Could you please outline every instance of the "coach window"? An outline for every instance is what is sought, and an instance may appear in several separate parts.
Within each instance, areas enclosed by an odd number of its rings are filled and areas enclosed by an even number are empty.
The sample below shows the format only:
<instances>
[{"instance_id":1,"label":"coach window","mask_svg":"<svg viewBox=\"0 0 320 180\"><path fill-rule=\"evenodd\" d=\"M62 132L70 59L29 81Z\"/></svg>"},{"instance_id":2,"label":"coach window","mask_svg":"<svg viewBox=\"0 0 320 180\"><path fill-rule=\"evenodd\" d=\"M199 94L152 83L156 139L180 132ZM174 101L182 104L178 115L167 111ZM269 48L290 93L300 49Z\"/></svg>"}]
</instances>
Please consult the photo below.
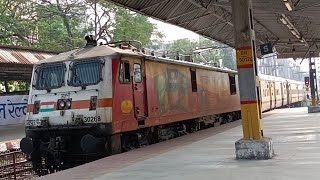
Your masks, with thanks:
<instances>
[{"instance_id":1,"label":"coach window","mask_svg":"<svg viewBox=\"0 0 320 180\"><path fill-rule=\"evenodd\" d=\"M191 79L192 91L193 92L197 92L197 84L196 71L197 70L193 69L190 68Z\"/></svg>"},{"instance_id":2,"label":"coach window","mask_svg":"<svg viewBox=\"0 0 320 180\"><path fill-rule=\"evenodd\" d=\"M122 62L121 61L119 75L119 79L120 83L129 83L130 81L130 66L129 62L124 62L126 61Z\"/></svg>"},{"instance_id":3,"label":"coach window","mask_svg":"<svg viewBox=\"0 0 320 180\"><path fill-rule=\"evenodd\" d=\"M136 83L140 83L141 81L141 65L139 64L134 64L134 79Z\"/></svg>"},{"instance_id":4,"label":"coach window","mask_svg":"<svg viewBox=\"0 0 320 180\"><path fill-rule=\"evenodd\" d=\"M231 96L232 95L236 94L236 87L235 76L233 75L229 75L229 79L230 89Z\"/></svg>"}]
</instances>

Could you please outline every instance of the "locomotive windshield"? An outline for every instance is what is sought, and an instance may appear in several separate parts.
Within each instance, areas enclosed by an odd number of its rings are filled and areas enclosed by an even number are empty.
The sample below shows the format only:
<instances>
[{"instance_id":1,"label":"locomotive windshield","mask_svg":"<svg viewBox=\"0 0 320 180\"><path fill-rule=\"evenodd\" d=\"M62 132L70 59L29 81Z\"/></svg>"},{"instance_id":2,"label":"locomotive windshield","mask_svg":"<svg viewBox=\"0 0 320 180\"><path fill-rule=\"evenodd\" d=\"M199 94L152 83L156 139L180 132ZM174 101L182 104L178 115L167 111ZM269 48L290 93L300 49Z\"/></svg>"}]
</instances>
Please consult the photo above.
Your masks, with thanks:
<instances>
[{"instance_id":1,"label":"locomotive windshield","mask_svg":"<svg viewBox=\"0 0 320 180\"><path fill-rule=\"evenodd\" d=\"M71 83L72 86L81 86L92 85L96 84L100 81L101 77L101 61L97 60L95 61L90 61L76 62L72 68L72 72Z\"/></svg>"},{"instance_id":2,"label":"locomotive windshield","mask_svg":"<svg viewBox=\"0 0 320 180\"><path fill-rule=\"evenodd\" d=\"M35 84L35 88L39 90L44 90L44 89L48 90L58 88L62 86L64 82L65 70L65 64L47 64L39 67L39 68L36 72L37 75L36 76L37 79Z\"/></svg>"}]
</instances>

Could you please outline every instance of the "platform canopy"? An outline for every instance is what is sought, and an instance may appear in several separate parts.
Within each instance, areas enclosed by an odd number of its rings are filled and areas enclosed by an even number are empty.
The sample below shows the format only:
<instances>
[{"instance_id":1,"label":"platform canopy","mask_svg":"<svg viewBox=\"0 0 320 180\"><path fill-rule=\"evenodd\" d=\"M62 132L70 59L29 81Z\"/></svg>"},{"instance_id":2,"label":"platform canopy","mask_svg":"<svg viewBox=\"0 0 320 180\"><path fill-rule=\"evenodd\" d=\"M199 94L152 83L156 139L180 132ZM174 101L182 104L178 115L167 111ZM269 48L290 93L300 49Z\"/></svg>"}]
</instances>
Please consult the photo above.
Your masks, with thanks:
<instances>
[{"instance_id":1,"label":"platform canopy","mask_svg":"<svg viewBox=\"0 0 320 180\"><path fill-rule=\"evenodd\" d=\"M54 52L48 51L29 48L17 46L7 46L1 45L0 48L0 81L24 81L29 82L31 78L33 65L34 64L39 61L50 57L54 55L58 54L58 52Z\"/></svg>"},{"instance_id":2,"label":"platform canopy","mask_svg":"<svg viewBox=\"0 0 320 180\"><path fill-rule=\"evenodd\" d=\"M270 42L273 47L275 47L279 58L302 58L307 57L309 51L314 52L314 56L319 56L320 48L320 0L252 0L253 4L253 14L255 21L255 27L258 55L260 55L259 45ZM142 14L162 21L168 23L179 26L192 31L207 38L218 41L229 46L234 47L234 35L230 0L107 0L118 5Z\"/></svg>"}]
</instances>

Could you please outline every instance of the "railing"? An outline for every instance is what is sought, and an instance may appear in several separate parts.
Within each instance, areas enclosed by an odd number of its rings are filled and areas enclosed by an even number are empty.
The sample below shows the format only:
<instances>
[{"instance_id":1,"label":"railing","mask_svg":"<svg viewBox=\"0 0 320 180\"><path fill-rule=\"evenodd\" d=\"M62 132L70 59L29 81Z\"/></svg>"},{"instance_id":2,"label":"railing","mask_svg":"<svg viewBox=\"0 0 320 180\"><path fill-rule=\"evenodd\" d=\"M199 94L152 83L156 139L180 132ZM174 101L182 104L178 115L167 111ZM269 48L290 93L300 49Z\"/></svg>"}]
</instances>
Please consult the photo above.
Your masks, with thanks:
<instances>
[{"instance_id":1,"label":"railing","mask_svg":"<svg viewBox=\"0 0 320 180\"><path fill-rule=\"evenodd\" d=\"M26 155L18 148L16 148L10 147L12 148L8 148L8 150L4 151L0 151L0 180L11 179L17 180L22 179L32 179L36 178L36 176L32 169L32 164L31 162L26 159L28 159Z\"/></svg>"}]
</instances>

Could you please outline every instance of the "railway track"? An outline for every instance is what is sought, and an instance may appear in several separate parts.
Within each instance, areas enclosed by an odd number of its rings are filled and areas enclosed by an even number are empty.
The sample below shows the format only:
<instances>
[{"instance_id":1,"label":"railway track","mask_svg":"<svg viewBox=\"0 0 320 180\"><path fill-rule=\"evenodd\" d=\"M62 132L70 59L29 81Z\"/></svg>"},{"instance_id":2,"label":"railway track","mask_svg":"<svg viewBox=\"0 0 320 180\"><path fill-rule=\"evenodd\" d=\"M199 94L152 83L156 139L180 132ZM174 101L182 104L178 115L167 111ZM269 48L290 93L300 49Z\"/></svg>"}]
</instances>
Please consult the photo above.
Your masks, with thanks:
<instances>
[{"instance_id":1,"label":"railway track","mask_svg":"<svg viewBox=\"0 0 320 180\"><path fill-rule=\"evenodd\" d=\"M28 161L27 155L23 153L16 145L19 140L17 140L10 142L6 142L0 143L0 180L12 179L16 180L23 179L33 179L36 177L35 174L32 169L32 163Z\"/></svg>"}]
</instances>

